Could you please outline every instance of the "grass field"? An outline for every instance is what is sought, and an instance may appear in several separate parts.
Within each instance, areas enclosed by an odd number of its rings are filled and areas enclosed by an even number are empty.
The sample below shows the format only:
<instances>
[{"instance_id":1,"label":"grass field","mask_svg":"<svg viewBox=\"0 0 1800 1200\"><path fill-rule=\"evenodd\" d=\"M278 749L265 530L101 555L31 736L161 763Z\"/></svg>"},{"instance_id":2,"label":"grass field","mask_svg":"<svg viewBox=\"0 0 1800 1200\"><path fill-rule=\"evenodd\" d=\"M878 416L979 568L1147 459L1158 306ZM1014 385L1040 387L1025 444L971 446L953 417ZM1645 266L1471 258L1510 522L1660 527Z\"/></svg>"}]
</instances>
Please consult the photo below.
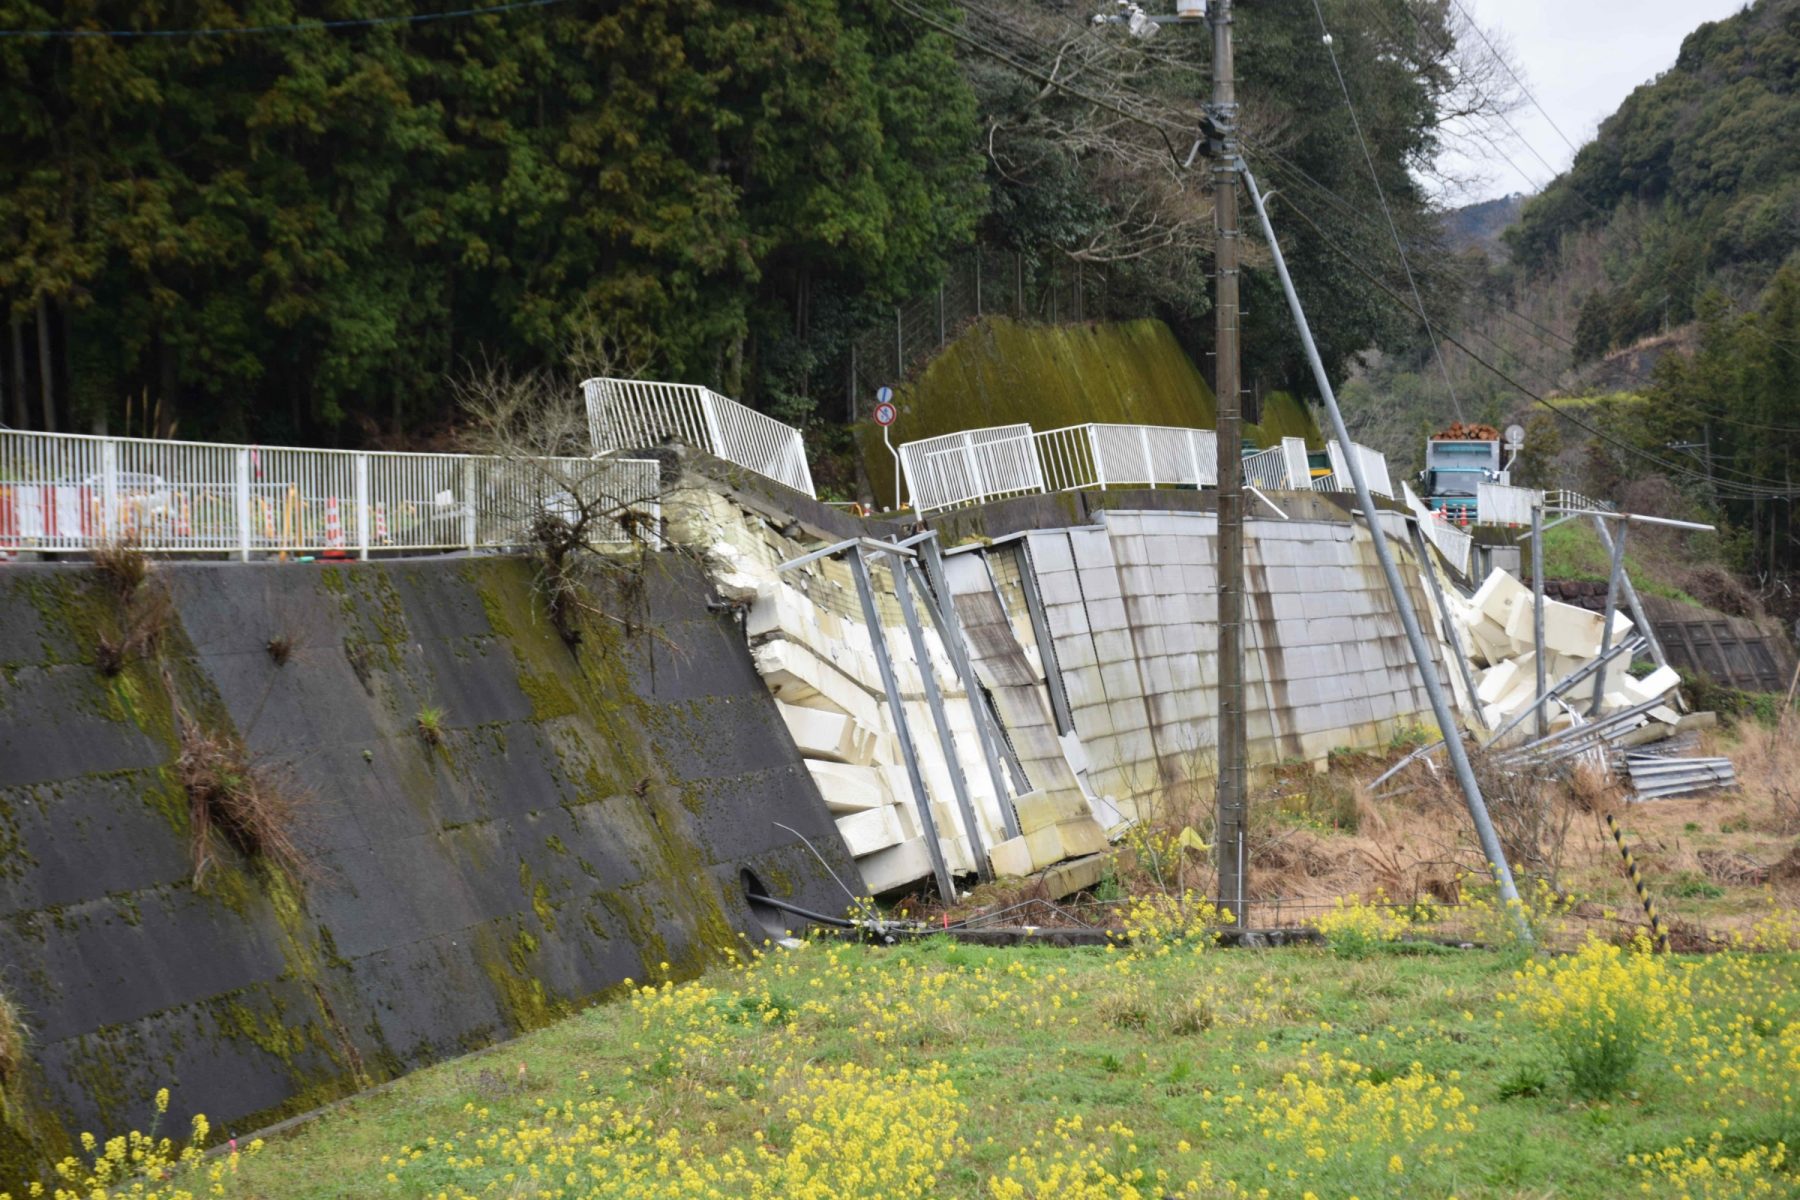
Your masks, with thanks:
<instances>
[{"instance_id":1,"label":"grass field","mask_svg":"<svg viewBox=\"0 0 1800 1200\"><path fill-rule=\"evenodd\" d=\"M1591 777L1488 789L1545 951L1525 954L1493 900L1457 798L1416 769L1416 784L1375 799L1354 783L1380 765L1340 757L1326 776L1295 768L1259 794L1251 858L1258 886L1302 903L1330 944L1267 951L1214 946L1216 914L1191 898L1211 883L1203 851L1186 846L1180 826L1134 830L1104 883L1116 899L1068 900L1091 921L1113 920L1131 939L1101 949L975 948L938 935L885 948L822 940L752 956L695 981L655 984L489 1051L420 1071L252 1151L225 1158L129 1138L90 1148L106 1179L71 1165L68 1200L337 1200L341 1197L548 1200L618 1197L990 1197L997 1200L1176 1196L1541 1198L1798 1196L1800 1173L1786 1149L1800 1143L1800 717L1772 727L1744 721L1708 742L1737 762L1740 791L1631 805ZM1680 946L1734 947L1714 954L1663 956L1620 949L1643 920L1600 814L1616 813ZM952 919L1018 899L1000 883L980 890ZM1330 899L1380 892L1402 903L1383 906ZM1493 948L1448 948L1444 936Z\"/></svg>"},{"instance_id":2,"label":"grass field","mask_svg":"<svg viewBox=\"0 0 1800 1200\"><path fill-rule=\"evenodd\" d=\"M221 1195L240 1198L721 1196L864 1197L1453 1196L1792 1195L1800 1182L1777 1148L1800 1137L1799 957L1789 952L1654 958L1604 947L1561 960L1521 998L1515 969L1539 969L1522 954L1389 942L1354 911L1339 949L1223 950L1183 920L1140 920L1132 949L972 948L940 937L884 948L818 941L689 983L650 987L479 1057L423 1071L233 1162L213 1164ZM1605 1048L1608 1029L1644 1054L1611 1095L1595 1095L1558 1049L1555 1032ZM1789 945L1792 922L1764 932Z\"/></svg>"}]
</instances>

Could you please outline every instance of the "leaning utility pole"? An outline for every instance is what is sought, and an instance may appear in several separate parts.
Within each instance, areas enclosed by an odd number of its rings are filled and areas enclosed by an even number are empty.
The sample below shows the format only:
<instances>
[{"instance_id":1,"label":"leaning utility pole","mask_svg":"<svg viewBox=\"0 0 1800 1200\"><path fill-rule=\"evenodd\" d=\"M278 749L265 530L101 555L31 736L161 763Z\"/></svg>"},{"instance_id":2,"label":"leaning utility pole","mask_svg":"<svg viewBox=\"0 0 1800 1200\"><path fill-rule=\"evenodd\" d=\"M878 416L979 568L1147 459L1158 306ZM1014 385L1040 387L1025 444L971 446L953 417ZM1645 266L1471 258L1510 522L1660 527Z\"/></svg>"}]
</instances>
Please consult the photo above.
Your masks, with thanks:
<instances>
[{"instance_id":1,"label":"leaning utility pole","mask_svg":"<svg viewBox=\"0 0 1800 1200\"><path fill-rule=\"evenodd\" d=\"M1218 874L1217 903L1230 912L1232 923L1246 924L1247 822L1243 612L1244 570L1239 301L1238 148L1233 60L1231 0L1208 0L1208 17L1213 35L1213 97L1206 107L1213 172L1216 286L1215 398L1217 407L1218 587L1218 634L1217 809L1215 834Z\"/></svg>"}]
</instances>

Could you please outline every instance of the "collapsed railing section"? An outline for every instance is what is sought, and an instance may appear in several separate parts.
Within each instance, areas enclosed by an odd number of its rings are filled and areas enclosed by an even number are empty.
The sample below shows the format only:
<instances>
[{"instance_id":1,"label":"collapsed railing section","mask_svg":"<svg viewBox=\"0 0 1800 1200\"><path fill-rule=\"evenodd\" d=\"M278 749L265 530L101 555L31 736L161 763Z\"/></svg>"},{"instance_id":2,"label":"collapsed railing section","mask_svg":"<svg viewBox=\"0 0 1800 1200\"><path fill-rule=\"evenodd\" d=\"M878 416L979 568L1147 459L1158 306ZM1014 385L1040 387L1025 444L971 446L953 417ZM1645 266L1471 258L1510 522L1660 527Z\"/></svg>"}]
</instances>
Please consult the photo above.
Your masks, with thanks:
<instances>
[{"instance_id":1,"label":"collapsed railing section","mask_svg":"<svg viewBox=\"0 0 1800 1200\"><path fill-rule=\"evenodd\" d=\"M676 439L816 499L801 431L701 386L609 378L592 378L582 384L592 442L597 451L642 451Z\"/></svg>"},{"instance_id":2,"label":"collapsed railing section","mask_svg":"<svg viewBox=\"0 0 1800 1200\"><path fill-rule=\"evenodd\" d=\"M898 450L912 504L924 513L1016 495L1123 486L1170 486L1196 488L1217 485L1216 437L1212 431L1160 426L1090 423L1041 432L1021 424L947 434L901 445Z\"/></svg>"},{"instance_id":3,"label":"collapsed railing section","mask_svg":"<svg viewBox=\"0 0 1800 1200\"><path fill-rule=\"evenodd\" d=\"M1543 503L1545 494L1539 490L1516 487L1497 483L1482 482L1477 485L1476 522L1485 525L1530 526L1532 509Z\"/></svg>"},{"instance_id":4,"label":"collapsed railing section","mask_svg":"<svg viewBox=\"0 0 1800 1200\"><path fill-rule=\"evenodd\" d=\"M1214 431L1179 427L1092 423L1039 432L1023 423L941 435L904 444L897 449L913 508L925 513L1017 495L1110 487L1216 487L1219 451ZM1328 445L1333 471L1315 480L1303 438L1285 438L1281 445L1243 457L1244 478L1249 485L1264 490L1337 490L1351 477L1336 441ZM1391 500L1393 492L1384 455L1364 446L1353 444L1373 491Z\"/></svg>"},{"instance_id":5,"label":"collapsed railing section","mask_svg":"<svg viewBox=\"0 0 1800 1200\"><path fill-rule=\"evenodd\" d=\"M247 559L254 552L307 551L353 553L517 546L530 541L530 524L540 513L572 518L583 510L598 514L589 523L597 543L629 542L637 514L651 516L657 504L660 464L653 460L501 457L349 451L184 442L0 430L0 549L15 551L82 551L125 540L151 553L230 553Z\"/></svg>"}]
</instances>

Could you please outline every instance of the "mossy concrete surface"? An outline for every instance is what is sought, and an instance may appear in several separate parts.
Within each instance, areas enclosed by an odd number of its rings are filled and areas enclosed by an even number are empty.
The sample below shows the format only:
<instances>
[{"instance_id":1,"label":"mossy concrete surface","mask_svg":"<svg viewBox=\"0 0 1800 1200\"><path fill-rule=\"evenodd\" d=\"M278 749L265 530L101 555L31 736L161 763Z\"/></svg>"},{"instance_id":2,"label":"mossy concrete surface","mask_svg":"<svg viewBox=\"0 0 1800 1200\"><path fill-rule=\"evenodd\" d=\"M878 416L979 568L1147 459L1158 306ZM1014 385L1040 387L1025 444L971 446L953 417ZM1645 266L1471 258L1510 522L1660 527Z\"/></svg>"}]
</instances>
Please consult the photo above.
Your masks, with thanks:
<instances>
[{"instance_id":1,"label":"mossy concrete surface","mask_svg":"<svg viewBox=\"0 0 1800 1200\"><path fill-rule=\"evenodd\" d=\"M851 862L730 617L709 612L704 575L680 555L656 554L617 569L595 594L575 653L545 619L527 562L488 556L355 564L157 564L152 586L168 587L176 617L157 650L108 679L93 662L113 601L90 568L22 565L0 572L0 979L30 1031L25 1074L9 1086L0 1151L0 1189L10 1186L81 1132L148 1128L156 1089L174 1090L167 1129L204 1110L221 1131L244 1133L271 1119L543 1023L621 984L695 974L762 929L742 898L743 868L813 910L843 908L836 884L788 826L810 838L841 876L854 878ZM304 798L296 835L313 864L299 879L222 846L200 890L193 886L187 799L176 779L178 714L242 742L265 779ZM445 710L438 745L419 736L416 714L428 705ZM292 645L284 665L266 651L275 638Z\"/></svg>"}]
</instances>

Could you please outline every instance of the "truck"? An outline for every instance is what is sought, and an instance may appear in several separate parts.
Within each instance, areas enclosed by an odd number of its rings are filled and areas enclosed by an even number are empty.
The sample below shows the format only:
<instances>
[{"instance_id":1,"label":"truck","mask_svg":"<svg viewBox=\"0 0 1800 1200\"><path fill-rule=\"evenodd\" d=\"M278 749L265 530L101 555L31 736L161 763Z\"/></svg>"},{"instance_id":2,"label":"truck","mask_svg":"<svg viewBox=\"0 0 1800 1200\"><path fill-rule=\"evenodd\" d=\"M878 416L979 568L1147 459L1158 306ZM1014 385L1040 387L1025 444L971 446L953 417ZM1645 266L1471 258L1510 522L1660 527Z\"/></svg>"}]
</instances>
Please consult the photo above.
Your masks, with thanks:
<instances>
[{"instance_id":1,"label":"truck","mask_svg":"<svg viewBox=\"0 0 1800 1200\"><path fill-rule=\"evenodd\" d=\"M1421 475L1421 491L1428 507L1444 514L1445 519L1460 524L1475 523L1479 517L1477 509L1478 485L1483 482L1507 483L1509 473L1502 468L1502 444L1500 431L1492 426L1457 422L1426 440L1425 468Z\"/></svg>"}]
</instances>

